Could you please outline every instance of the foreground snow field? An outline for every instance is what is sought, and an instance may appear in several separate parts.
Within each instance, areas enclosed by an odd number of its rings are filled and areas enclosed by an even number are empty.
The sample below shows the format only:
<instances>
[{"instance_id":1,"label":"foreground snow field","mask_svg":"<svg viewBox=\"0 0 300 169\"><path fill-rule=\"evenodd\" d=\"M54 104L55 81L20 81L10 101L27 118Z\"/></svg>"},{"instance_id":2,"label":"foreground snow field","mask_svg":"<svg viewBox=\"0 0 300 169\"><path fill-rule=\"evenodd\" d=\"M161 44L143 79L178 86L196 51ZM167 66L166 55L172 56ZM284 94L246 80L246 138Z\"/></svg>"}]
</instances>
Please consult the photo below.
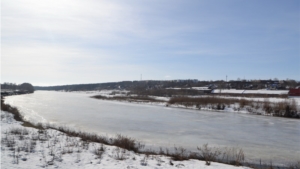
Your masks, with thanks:
<instances>
[{"instance_id":1,"label":"foreground snow field","mask_svg":"<svg viewBox=\"0 0 300 169\"><path fill-rule=\"evenodd\" d=\"M79 138L75 137L70 137L65 134L55 130L39 130L34 128L24 127L20 124L23 124L14 120L12 114L2 111L1 112L1 169L15 169L24 168L28 169L45 168L62 168L66 169L71 168L85 168L89 169L96 168L117 168L134 169L143 168L148 169L152 168L159 169L180 168L195 169L197 168L202 169L245 169L248 167L237 167L213 162L210 166L205 165L204 161L195 160L181 161L172 161L170 157L155 155L150 155L138 154L113 146L102 145L98 143L88 142L83 141Z\"/></svg>"}]
</instances>

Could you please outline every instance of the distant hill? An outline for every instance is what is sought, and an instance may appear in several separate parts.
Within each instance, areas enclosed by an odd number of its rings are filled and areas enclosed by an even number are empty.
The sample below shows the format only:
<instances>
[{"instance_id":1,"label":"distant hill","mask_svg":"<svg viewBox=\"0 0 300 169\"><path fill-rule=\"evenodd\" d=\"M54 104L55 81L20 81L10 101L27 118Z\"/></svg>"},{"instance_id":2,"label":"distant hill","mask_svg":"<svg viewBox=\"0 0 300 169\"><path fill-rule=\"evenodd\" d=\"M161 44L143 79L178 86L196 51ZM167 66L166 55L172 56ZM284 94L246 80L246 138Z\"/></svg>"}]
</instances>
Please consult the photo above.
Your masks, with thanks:
<instances>
[{"instance_id":1,"label":"distant hill","mask_svg":"<svg viewBox=\"0 0 300 169\"><path fill-rule=\"evenodd\" d=\"M132 81L112 82L105 83L85 84L74 84L70 85L52 86L40 87L42 86L34 86L35 90L60 90L73 91L88 90L86 91L93 90L100 90L107 89L112 90L110 89L130 90L139 88L148 89L159 89L169 87L190 87L194 86L196 82L192 80L187 80L183 81Z\"/></svg>"},{"instance_id":2,"label":"distant hill","mask_svg":"<svg viewBox=\"0 0 300 169\"><path fill-rule=\"evenodd\" d=\"M300 81L290 80L244 80L230 81L226 82L222 80L210 81L200 81L192 79L188 79L186 80L169 80L163 81L155 80L133 81L111 82L105 83L83 84L62 85L58 86L34 86L34 90L54 90L77 91L103 90L105 89L110 90L114 89L123 90L147 90L156 89L175 88L179 88L186 89L194 87L203 87L205 86L211 89L232 89L230 88L239 89L245 89L249 90L253 89L262 89L281 90L285 90L290 88L294 88L300 85Z\"/></svg>"}]
</instances>

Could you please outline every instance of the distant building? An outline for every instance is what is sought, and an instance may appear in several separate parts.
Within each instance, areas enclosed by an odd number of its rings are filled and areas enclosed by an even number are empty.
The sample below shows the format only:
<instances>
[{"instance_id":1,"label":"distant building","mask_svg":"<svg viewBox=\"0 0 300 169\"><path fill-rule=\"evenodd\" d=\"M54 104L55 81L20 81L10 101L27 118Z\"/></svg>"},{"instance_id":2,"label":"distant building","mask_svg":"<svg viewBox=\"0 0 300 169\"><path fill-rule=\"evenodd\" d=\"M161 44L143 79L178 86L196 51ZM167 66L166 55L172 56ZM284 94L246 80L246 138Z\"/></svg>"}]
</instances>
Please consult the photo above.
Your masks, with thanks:
<instances>
[{"instance_id":1,"label":"distant building","mask_svg":"<svg viewBox=\"0 0 300 169\"><path fill-rule=\"evenodd\" d=\"M290 95L288 96L300 96L300 89L290 89L288 94Z\"/></svg>"}]
</instances>

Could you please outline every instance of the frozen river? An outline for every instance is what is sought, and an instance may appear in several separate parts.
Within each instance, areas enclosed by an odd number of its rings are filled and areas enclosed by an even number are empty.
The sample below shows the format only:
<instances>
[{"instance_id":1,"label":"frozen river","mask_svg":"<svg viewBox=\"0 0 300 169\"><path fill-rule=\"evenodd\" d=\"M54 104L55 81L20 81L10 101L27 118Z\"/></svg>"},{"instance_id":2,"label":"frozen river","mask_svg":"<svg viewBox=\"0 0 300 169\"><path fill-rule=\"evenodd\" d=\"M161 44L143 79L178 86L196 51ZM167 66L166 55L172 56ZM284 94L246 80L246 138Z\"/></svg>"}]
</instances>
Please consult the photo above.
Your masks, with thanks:
<instances>
[{"instance_id":1,"label":"frozen river","mask_svg":"<svg viewBox=\"0 0 300 169\"><path fill-rule=\"evenodd\" d=\"M71 93L48 91L37 91L33 94L5 97L5 102L17 107L28 120L38 122L50 122L73 127L85 131L93 132L101 134L114 135L119 133L125 135L138 139L150 146L157 147L168 147L181 146L193 150L206 143L213 146L224 147L242 147L246 155L246 159L262 159L263 161L275 163L288 162L295 162L300 160L300 120L272 117L259 116L235 113L223 112L214 112L190 110L153 105L146 105L113 101L106 101L89 98L90 94L78 93Z\"/></svg>"}]
</instances>

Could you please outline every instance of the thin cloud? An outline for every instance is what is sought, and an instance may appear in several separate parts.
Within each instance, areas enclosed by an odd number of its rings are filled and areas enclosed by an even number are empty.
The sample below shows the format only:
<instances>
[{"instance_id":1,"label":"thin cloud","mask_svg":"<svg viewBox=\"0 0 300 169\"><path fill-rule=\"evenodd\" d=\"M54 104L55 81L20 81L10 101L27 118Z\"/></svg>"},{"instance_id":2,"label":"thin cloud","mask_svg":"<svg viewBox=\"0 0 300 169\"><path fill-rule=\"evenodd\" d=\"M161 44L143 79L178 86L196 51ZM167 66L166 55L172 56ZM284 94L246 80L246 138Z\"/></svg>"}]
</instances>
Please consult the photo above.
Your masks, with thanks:
<instances>
[{"instance_id":1,"label":"thin cloud","mask_svg":"<svg viewBox=\"0 0 300 169\"><path fill-rule=\"evenodd\" d=\"M2 43L1 60L1 80L13 82L31 81L40 84L57 84L114 81L139 79L140 73L145 73L150 79L158 79L163 78L162 74L166 74L176 79L187 78L219 77L219 72L241 72L240 68L249 70L256 68L257 72L267 72L274 75L280 74L286 78L293 78L298 77L299 67L299 22L299 11L296 7L298 3L254 1L245 2L235 1L214 3L209 1L133 1L106 0L102 1L92 0L81 1L77 0L46 1L34 0L2 0L1 5L1 39ZM227 65L239 63L239 67L234 70ZM212 65L218 67L218 71L212 70ZM260 77L259 73L252 76ZM199 74L204 71L207 75Z\"/></svg>"}]
</instances>

